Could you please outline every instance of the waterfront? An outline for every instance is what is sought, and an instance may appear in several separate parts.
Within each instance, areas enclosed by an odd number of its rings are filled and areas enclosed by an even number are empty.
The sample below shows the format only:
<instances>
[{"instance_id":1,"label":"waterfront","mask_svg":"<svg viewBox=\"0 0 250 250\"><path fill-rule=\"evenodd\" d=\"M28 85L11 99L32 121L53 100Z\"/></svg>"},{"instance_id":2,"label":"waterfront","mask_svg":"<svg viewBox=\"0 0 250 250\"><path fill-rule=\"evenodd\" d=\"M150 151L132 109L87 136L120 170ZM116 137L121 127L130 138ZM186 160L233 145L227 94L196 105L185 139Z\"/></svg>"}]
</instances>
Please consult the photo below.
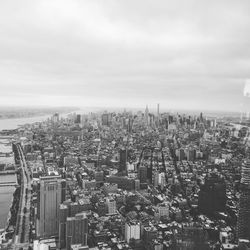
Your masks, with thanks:
<instances>
[{"instance_id":1,"label":"waterfront","mask_svg":"<svg viewBox=\"0 0 250 250\"><path fill-rule=\"evenodd\" d=\"M7 186L3 187L0 187L0 229L2 229L6 227L7 220L13 197L13 194L15 190L15 186ZM33 123L33 122L46 120L49 116L48 115L46 116L32 117L28 118L10 119L4 119L0 120L0 131L6 129L14 129L18 128L19 125L21 125L29 123ZM11 182L15 182L16 180L16 175L14 174L6 175L0 175L0 183ZM6 139L1 139L2 144L1 142L0 148L1 152L10 152L13 150L12 149L11 145L7 145L6 143ZM14 161L13 157L0 157L0 163L14 163Z\"/></svg>"},{"instance_id":2,"label":"waterfront","mask_svg":"<svg viewBox=\"0 0 250 250\"><path fill-rule=\"evenodd\" d=\"M0 187L0 229L5 228L11 204L13 198L13 194L15 190L15 186L6 186L4 187ZM46 115L42 116L38 116L26 118L10 119L1 119L0 122L0 131L3 130L15 129L19 127L19 125L29 124L31 123L44 121L48 119L52 115ZM0 142L0 152L9 152L13 151L11 145L7 145L6 143L6 139L1 139ZM16 175L12 174L8 175L0 175L0 183L5 182L15 182L16 180ZM13 157L0 157L0 163L14 163L14 161ZM69 113L65 114L61 114L63 115L67 115Z\"/></svg>"},{"instance_id":3,"label":"waterfront","mask_svg":"<svg viewBox=\"0 0 250 250\"><path fill-rule=\"evenodd\" d=\"M1 186L0 189L0 229L5 228L8 217L9 211L11 204L15 187L13 186ZM0 183L12 182L16 182L16 175L14 174L6 174L4 175L0 175ZM12 148L11 145L5 143L8 141L5 139L0 139L0 152L12 152ZM0 164L14 164L14 160L13 156L8 156L10 157L0 157Z\"/></svg>"},{"instance_id":4,"label":"waterfront","mask_svg":"<svg viewBox=\"0 0 250 250\"><path fill-rule=\"evenodd\" d=\"M21 118L5 119L1 119L0 122L0 131L3 130L14 129L18 128L19 125L22 125L30 123L38 122L43 121L49 118L52 115L46 115L42 116L38 116L25 118Z\"/></svg>"},{"instance_id":5,"label":"waterfront","mask_svg":"<svg viewBox=\"0 0 250 250\"><path fill-rule=\"evenodd\" d=\"M13 196L13 195L15 188L14 186L8 186L4 187L0 187L0 225L0 229L5 228L8 216L9 210L10 209ZM9 182L15 182L16 180L16 175L14 174L10 174L12 175L0 175L0 183Z\"/></svg>"},{"instance_id":6,"label":"waterfront","mask_svg":"<svg viewBox=\"0 0 250 250\"><path fill-rule=\"evenodd\" d=\"M8 130L15 129L19 127L19 125L30 124L37 122L40 122L45 121L49 118L51 118L51 114L47 115L30 117L5 119L0 119L0 131L4 130ZM76 112L77 110L73 112L59 113L60 117L66 117L70 114ZM88 109L81 109L82 113L84 111L88 111Z\"/></svg>"}]
</instances>

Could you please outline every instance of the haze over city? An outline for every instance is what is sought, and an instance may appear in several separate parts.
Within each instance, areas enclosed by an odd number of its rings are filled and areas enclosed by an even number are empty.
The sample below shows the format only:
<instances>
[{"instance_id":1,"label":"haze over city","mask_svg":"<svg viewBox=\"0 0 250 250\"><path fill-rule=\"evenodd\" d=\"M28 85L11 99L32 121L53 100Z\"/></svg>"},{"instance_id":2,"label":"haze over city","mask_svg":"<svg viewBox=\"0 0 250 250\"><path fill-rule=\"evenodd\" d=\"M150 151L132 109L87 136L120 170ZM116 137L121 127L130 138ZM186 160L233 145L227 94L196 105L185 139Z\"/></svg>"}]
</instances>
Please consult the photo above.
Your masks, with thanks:
<instances>
[{"instance_id":1,"label":"haze over city","mask_svg":"<svg viewBox=\"0 0 250 250\"><path fill-rule=\"evenodd\" d=\"M250 23L250 1L246 0L156 0L0 0L0 250L250 250Z\"/></svg>"},{"instance_id":2,"label":"haze over city","mask_svg":"<svg viewBox=\"0 0 250 250\"><path fill-rule=\"evenodd\" d=\"M0 105L25 106L43 105L58 106L64 105L87 106L145 107L146 104L153 105L161 102L161 107L181 109L195 109L236 111L240 110L242 104L244 84L249 77L250 53L249 45L250 41L249 29L250 21L249 9L250 1L156 1L120 1L70 1L64 0L48 1L19 1L0 1L0 56Z\"/></svg>"}]
</instances>

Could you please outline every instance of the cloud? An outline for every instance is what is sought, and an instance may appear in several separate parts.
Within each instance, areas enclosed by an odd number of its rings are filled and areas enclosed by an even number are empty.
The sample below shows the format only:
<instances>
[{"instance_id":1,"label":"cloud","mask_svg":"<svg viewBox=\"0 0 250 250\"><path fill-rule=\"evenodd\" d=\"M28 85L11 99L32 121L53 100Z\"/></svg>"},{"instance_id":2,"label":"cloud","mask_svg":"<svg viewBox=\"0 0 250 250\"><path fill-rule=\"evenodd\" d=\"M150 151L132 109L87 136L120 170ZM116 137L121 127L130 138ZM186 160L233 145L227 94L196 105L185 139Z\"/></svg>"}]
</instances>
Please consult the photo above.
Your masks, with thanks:
<instances>
[{"instance_id":1,"label":"cloud","mask_svg":"<svg viewBox=\"0 0 250 250\"><path fill-rule=\"evenodd\" d=\"M203 0L173 1L160 0L156 2L147 0L107 1L48 0L40 1L36 0L12 1L0 1L0 88L0 105L9 102L18 105L31 103L31 100L38 100L43 103L57 105L65 103L75 105L96 104L100 105L143 106L147 103L163 103L171 108L180 107L215 109L219 106L227 110L236 109L232 99L238 104L241 100L245 79L249 78L250 56L250 36L249 32L250 18L248 11L250 5L249 1L207 1Z\"/></svg>"}]
</instances>

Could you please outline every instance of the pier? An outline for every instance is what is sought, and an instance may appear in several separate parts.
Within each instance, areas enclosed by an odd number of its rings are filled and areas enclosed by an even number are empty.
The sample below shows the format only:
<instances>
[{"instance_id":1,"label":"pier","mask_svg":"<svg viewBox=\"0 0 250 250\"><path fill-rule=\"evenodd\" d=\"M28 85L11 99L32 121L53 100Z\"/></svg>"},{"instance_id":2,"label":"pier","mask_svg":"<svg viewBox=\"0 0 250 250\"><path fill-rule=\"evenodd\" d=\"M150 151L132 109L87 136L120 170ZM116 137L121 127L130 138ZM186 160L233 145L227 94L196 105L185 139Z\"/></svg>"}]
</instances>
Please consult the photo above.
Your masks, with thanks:
<instances>
[{"instance_id":1,"label":"pier","mask_svg":"<svg viewBox=\"0 0 250 250\"><path fill-rule=\"evenodd\" d=\"M14 186L16 187L19 186L17 182L2 182L1 184L0 182L0 187Z\"/></svg>"},{"instance_id":2,"label":"pier","mask_svg":"<svg viewBox=\"0 0 250 250\"><path fill-rule=\"evenodd\" d=\"M0 175L7 175L16 174L16 170L3 170L5 171L0 171Z\"/></svg>"}]
</instances>

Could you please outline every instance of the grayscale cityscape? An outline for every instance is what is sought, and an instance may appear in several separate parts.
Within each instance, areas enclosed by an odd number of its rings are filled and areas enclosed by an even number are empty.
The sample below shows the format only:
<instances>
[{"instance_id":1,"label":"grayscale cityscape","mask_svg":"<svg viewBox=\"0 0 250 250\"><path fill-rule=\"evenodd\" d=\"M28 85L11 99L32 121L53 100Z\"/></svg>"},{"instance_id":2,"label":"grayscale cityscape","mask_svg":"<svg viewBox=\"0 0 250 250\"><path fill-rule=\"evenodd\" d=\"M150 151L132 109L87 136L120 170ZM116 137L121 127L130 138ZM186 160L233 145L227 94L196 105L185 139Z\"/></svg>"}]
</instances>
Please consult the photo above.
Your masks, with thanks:
<instances>
[{"instance_id":1,"label":"grayscale cityscape","mask_svg":"<svg viewBox=\"0 0 250 250\"><path fill-rule=\"evenodd\" d=\"M250 0L216 0L105 0L0 0L0 249L5 250L250 250L250 31Z\"/></svg>"}]
</instances>

